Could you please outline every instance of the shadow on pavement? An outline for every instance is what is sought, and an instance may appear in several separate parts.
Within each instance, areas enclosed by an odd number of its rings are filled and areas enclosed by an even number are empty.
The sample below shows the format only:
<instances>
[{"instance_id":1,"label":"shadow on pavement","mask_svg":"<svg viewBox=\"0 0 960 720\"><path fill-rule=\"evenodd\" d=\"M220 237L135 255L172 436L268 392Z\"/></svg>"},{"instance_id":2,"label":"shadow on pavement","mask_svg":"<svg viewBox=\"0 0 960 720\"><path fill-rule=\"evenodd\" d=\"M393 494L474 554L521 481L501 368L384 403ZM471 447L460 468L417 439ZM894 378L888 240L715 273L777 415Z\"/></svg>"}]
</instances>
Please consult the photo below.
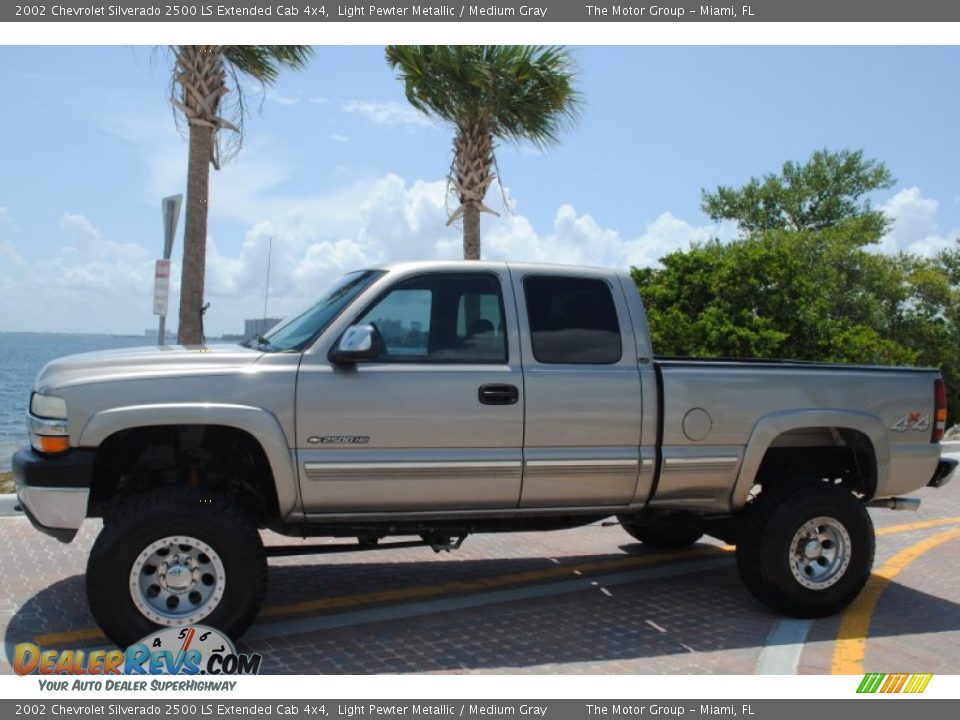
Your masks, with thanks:
<instances>
[{"instance_id":1,"label":"shadow on pavement","mask_svg":"<svg viewBox=\"0 0 960 720\"><path fill-rule=\"evenodd\" d=\"M762 647L777 616L749 597L732 565L668 578L628 583L530 599L515 599L467 609L436 612L394 621L387 620L239 642L240 649L264 654L264 673L290 673L507 672L534 667L545 673L553 666L583 663L586 670L608 673L635 672L630 663L640 659L656 659L656 673L752 672L757 648ZM310 558L284 558L281 564L271 564L267 608L307 601L327 601L327 608L297 615L288 608L282 615L262 614L256 626L269 626L272 622L408 605L419 600L459 596L455 590L398 597L389 591L492 579L491 589L471 589L469 594L571 580L574 566L617 567L587 571L582 577L654 567L628 562L650 553L638 545L628 545L620 553L568 556L553 561L544 557L512 559L457 559L454 554L421 561L313 563ZM37 635L96 627L86 606L83 575L76 575L52 584L24 602L11 619L4 635L8 656L17 642L34 641ZM893 582L883 596L870 637L960 631L960 605ZM512 584L502 584L502 576L551 570L557 567L571 570ZM67 643L62 647L105 646L105 638ZM719 651L746 651L726 655L721 663ZM679 553L678 562L691 559Z\"/></svg>"}]
</instances>

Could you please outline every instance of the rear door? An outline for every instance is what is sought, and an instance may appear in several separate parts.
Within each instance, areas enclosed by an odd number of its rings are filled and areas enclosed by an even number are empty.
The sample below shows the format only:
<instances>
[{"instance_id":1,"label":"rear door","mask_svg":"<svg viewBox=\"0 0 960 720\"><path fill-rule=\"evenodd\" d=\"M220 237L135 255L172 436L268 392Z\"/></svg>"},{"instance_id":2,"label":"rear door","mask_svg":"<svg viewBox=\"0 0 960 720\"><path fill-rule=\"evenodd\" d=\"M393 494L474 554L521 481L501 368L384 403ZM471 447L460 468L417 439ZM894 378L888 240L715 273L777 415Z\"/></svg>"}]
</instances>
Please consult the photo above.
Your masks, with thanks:
<instances>
[{"instance_id":1,"label":"rear door","mask_svg":"<svg viewBox=\"0 0 960 720\"><path fill-rule=\"evenodd\" d=\"M526 405L522 507L629 505L635 495L640 467L640 442L642 398L635 345L629 312L617 276L563 269L546 271L511 268L523 334L522 353ZM652 472L652 457L647 464Z\"/></svg>"},{"instance_id":2,"label":"rear door","mask_svg":"<svg viewBox=\"0 0 960 720\"><path fill-rule=\"evenodd\" d=\"M343 368L332 365L325 355L304 356L297 392L297 432L304 507L307 513L417 511L516 507L519 501L522 469L523 399L517 323L508 271L504 268L477 271L427 272L399 277L366 307L355 310L351 322L377 325L386 351L374 361Z\"/></svg>"}]
</instances>

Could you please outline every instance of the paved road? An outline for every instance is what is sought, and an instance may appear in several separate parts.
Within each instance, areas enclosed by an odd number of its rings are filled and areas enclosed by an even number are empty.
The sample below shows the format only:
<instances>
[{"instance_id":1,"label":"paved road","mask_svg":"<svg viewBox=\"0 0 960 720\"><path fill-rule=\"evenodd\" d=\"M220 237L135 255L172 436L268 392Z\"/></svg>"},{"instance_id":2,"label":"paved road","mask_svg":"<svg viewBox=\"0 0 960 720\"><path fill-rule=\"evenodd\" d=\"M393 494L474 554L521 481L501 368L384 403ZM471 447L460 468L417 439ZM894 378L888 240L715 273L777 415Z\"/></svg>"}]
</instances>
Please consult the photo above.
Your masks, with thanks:
<instances>
[{"instance_id":1,"label":"paved road","mask_svg":"<svg viewBox=\"0 0 960 720\"><path fill-rule=\"evenodd\" d=\"M240 644L243 650L263 653L265 673L759 673L960 672L960 480L942 490L922 490L923 506L918 513L874 511L879 537L875 575L857 603L842 615L814 622L785 621L754 601L740 585L730 550L707 540L686 552L667 554L648 551L617 527L591 526L570 531L469 537L460 552L437 555L425 548L318 556L304 555L271 557L270 585L264 611ZM15 643L30 640L49 647L103 647L106 642L95 626L85 603L83 580L85 558L99 528L90 522L69 546L35 533L23 517L0 517L0 624L8 654ZM287 546L298 542L265 533L268 545ZM0 660L0 672L10 673L9 663Z\"/></svg>"}]
</instances>

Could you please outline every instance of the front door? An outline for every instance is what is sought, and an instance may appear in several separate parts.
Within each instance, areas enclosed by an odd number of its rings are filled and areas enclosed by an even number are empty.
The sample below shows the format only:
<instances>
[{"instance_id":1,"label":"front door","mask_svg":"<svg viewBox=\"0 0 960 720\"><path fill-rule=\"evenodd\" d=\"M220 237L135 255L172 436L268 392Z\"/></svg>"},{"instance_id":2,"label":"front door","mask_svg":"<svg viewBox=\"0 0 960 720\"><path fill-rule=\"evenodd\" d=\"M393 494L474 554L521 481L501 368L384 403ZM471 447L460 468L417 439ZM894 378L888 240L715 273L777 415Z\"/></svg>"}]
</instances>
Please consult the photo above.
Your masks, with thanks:
<instances>
[{"instance_id":1,"label":"front door","mask_svg":"<svg viewBox=\"0 0 960 720\"><path fill-rule=\"evenodd\" d=\"M384 352L373 361L337 368L327 358L307 355L301 367L297 392L297 436L304 510L309 513L392 512L517 507L521 488L523 421L523 387L516 319L504 307L513 307L512 291L506 270L422 273L398 279L367 307L358 311L352 323L374 324L383 339Z\"/></svg>"}]
</instances>

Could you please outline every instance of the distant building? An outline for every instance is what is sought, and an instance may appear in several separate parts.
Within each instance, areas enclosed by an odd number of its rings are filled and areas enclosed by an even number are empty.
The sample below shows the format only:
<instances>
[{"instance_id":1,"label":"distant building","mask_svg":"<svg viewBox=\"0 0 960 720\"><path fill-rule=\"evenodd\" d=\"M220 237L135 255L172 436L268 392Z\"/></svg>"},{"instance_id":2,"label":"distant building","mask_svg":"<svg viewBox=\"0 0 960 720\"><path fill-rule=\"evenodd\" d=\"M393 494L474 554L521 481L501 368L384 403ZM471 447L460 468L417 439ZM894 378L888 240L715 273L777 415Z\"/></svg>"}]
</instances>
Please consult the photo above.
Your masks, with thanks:
<instances>
[{"instance_id":1,"label":"distant building","mask_svg":"<svg viewBox=\"0 0 960 720\"><path fill-rule=\"evenodd\" d=\"M282 318L259 318L255 319L245 319L245 329L244 336L248 337L256 335L264 335L275 326L281 322Z\"/></svg>"}]
</instances>

